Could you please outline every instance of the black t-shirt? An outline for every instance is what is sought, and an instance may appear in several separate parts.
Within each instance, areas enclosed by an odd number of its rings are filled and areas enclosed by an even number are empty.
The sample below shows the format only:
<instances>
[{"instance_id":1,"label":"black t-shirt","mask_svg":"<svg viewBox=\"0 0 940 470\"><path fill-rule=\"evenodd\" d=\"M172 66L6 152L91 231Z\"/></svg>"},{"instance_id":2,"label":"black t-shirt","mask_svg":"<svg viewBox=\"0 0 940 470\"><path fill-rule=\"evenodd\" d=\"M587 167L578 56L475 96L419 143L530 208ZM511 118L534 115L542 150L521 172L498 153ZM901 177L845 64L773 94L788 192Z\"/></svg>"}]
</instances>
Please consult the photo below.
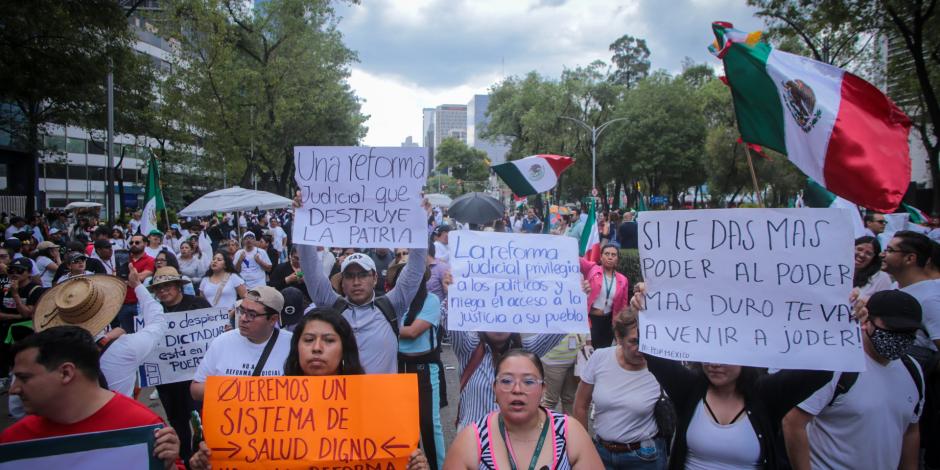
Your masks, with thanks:
<instances>
[{"instance_id":1,"label":"black t-shirt","mask_svg":"<svg viewBox=\"0 0 940 470\"><path fill-rule=\"evenodd\" d=\"M167 313L188 311L206 308L210 308L211 304L204 298L186 294L184 294L182 300L177 304L170 307L164 306L164 311Z\"/></svg>"},{"instance_id":2,"label":"black t-shirt","mask_svg":"<svg viewBox=\"0 0 940 470\"><path fill-rule=\"evenodd\" d=\"M19 295L26 305L29 306L36 305L44 290L39 284L33 283L32 282L27 285L19 288ZM5 287L0 310L4 313L17 314L16 305L9 289Z\"/></svg>"}]
</instances>

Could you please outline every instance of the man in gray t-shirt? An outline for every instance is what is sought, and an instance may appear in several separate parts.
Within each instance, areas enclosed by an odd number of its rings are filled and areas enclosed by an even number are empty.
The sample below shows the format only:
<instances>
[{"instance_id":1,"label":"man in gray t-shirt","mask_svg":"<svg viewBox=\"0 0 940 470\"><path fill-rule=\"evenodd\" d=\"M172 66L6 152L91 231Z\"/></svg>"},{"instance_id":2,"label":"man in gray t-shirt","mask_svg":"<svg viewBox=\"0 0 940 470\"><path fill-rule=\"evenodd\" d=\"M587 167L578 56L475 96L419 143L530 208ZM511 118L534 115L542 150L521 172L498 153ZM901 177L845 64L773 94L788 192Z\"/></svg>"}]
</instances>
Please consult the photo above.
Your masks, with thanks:
<instances>
[{"instance_id":1,"label":"man in gray t-shirt","mask_svg":"<svg viewBox=\"0 0 940 470\"><path fill-rule=\"evenodd\" d=\"M388 374L397 373L398 338L388 320L376 304L375 288L378 278L374 261L367 254L353 253L345 258L341 266L341 285L346 307L342 312L343 317L348 321L354 332L359 349L360 360L367 374ZM426 267L427 249L411 249L411 253L396 285L386 296L394 310L396 324L407 311L422 280ZM320 257L315 247L308 245L299 245L298 249L301 259L301 266L305 274L304 281L314 305L331 308L340 297L333 289L329 280L320 269Z\"/></svg>"}]
</instances>

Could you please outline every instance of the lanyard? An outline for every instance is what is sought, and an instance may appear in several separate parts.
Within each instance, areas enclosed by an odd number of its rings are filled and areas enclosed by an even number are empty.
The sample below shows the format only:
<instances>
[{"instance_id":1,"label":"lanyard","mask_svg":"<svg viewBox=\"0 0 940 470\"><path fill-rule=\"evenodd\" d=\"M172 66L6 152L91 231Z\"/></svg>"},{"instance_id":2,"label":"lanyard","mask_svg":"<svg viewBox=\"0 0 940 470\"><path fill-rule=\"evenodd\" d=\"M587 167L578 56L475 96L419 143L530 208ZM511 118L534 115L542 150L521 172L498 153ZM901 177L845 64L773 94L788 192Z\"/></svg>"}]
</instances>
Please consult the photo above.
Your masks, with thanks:
<instances>
[{"instance_id":1,"label":"lanyard","mask_svg":"<svg viewBox=\"0 0 940 470\"><path fill-rule=\"evenodd\" d=\"M616 274L612 275L609 284L606 274L602 273L604 281L605 291L605 309L607 304L610 300L611 291L614 285L615 279Z\"/></svg>"},{"instance_id":2,"label":"lanyard","mask_svg":"<svg viewBox=\"0 0 940 470\"><path fill-rule=\"evenodd\" d=\"M498 421L499 429L505 445L509 459L511 470L517 470L516 462L516 458L509 439L508 434L505 429L504 421L500 415ZM529 470L534 470L539 456L541 452L548 430L548 418L546 415L546 422L543 424L541 433L536 445L533 455L530 461Z\"/></svg>"}]
</instances>

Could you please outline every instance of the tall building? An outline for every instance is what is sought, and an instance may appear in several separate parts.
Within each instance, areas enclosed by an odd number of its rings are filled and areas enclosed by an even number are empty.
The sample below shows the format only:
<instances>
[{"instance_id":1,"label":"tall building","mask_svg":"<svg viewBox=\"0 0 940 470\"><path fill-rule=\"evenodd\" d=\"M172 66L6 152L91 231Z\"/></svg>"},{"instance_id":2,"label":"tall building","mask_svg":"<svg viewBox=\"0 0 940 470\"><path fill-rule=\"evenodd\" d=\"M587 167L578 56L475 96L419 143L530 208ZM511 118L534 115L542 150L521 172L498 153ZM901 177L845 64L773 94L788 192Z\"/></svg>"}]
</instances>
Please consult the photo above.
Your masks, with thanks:
<instances>
[{"instance_id":1,"label":"tall building","mask_svg":"<svg viewBox=\"0 0 940 470\"><path fill-rule=\"evenodd\" d=\"M444 104L436 107L434 113L434 141L435 153L441 142L444 138L453 137L466 142L467 114L467 105Z\"/></svg>"},{"instance_id":2,"label":"tall building","mask_svg":"<svg viewBox=\"0 0 940 470\"><path fill-rule=\"evenodd\" d=\"M506 161L506 155L509 151L509 144L501 139L482 139L481 133L490 120L486 116L490 97L487 95L474 95L467 105L467 117L466 140L468 146L478 149L486 153L492 165L503 163Z\"/></svg>"},{"instance_id":3,"label":"tall building","mask_svg":"<svg viewBox=\"0 0 940 470\"><path fill-rule=\"evenodd\" d=\"M423 108L422 113L422 145L428 149L429 162L429 166L432 170L434 167L434 156L435 152L434 137L434 108Z\"/></svg>"}]
</instances>

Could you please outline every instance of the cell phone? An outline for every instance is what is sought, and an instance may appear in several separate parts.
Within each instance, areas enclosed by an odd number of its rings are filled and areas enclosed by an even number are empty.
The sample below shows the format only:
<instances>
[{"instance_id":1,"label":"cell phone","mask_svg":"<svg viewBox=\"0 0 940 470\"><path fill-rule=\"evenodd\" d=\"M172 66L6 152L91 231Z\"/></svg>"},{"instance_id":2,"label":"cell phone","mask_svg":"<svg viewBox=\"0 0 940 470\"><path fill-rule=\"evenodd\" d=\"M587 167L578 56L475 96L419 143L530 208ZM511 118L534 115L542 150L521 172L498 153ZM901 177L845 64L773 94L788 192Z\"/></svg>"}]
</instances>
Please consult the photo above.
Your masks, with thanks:
<instances>
[{"instance_id":1,"label":"cell phone","mask_svg":"<svg viewBox=\"0 0 940 470\"><path fill-rule=\"evenodd\" d=\"M298 278L303 278L304 274L303 271L297 271L296 275L297 275Z\"/></svg>"},{"instance_id":2,"label":"cell phone","mask_svg":"<svg viewBox=\"0 0 940 470\"><path fill-rule=\"evenodd\" d=\"M128 250L115 250L113 254L115 270L115 275L123 279L128 279L130 269L129 265L130 257Z\"/></svg>"},{"instance_id":3,"label":"cell phone","mask_svg":"<svg viewBox=\"0 0 940 470\"><path fill-rule=\"evenodd\" d=\"M190 419L191 423L192 431L192 449L198 450L200 441L201 443L204 439L203 429L201 421L201 417L197 411L192 411Z\"/></svg>"}]
</instances>

